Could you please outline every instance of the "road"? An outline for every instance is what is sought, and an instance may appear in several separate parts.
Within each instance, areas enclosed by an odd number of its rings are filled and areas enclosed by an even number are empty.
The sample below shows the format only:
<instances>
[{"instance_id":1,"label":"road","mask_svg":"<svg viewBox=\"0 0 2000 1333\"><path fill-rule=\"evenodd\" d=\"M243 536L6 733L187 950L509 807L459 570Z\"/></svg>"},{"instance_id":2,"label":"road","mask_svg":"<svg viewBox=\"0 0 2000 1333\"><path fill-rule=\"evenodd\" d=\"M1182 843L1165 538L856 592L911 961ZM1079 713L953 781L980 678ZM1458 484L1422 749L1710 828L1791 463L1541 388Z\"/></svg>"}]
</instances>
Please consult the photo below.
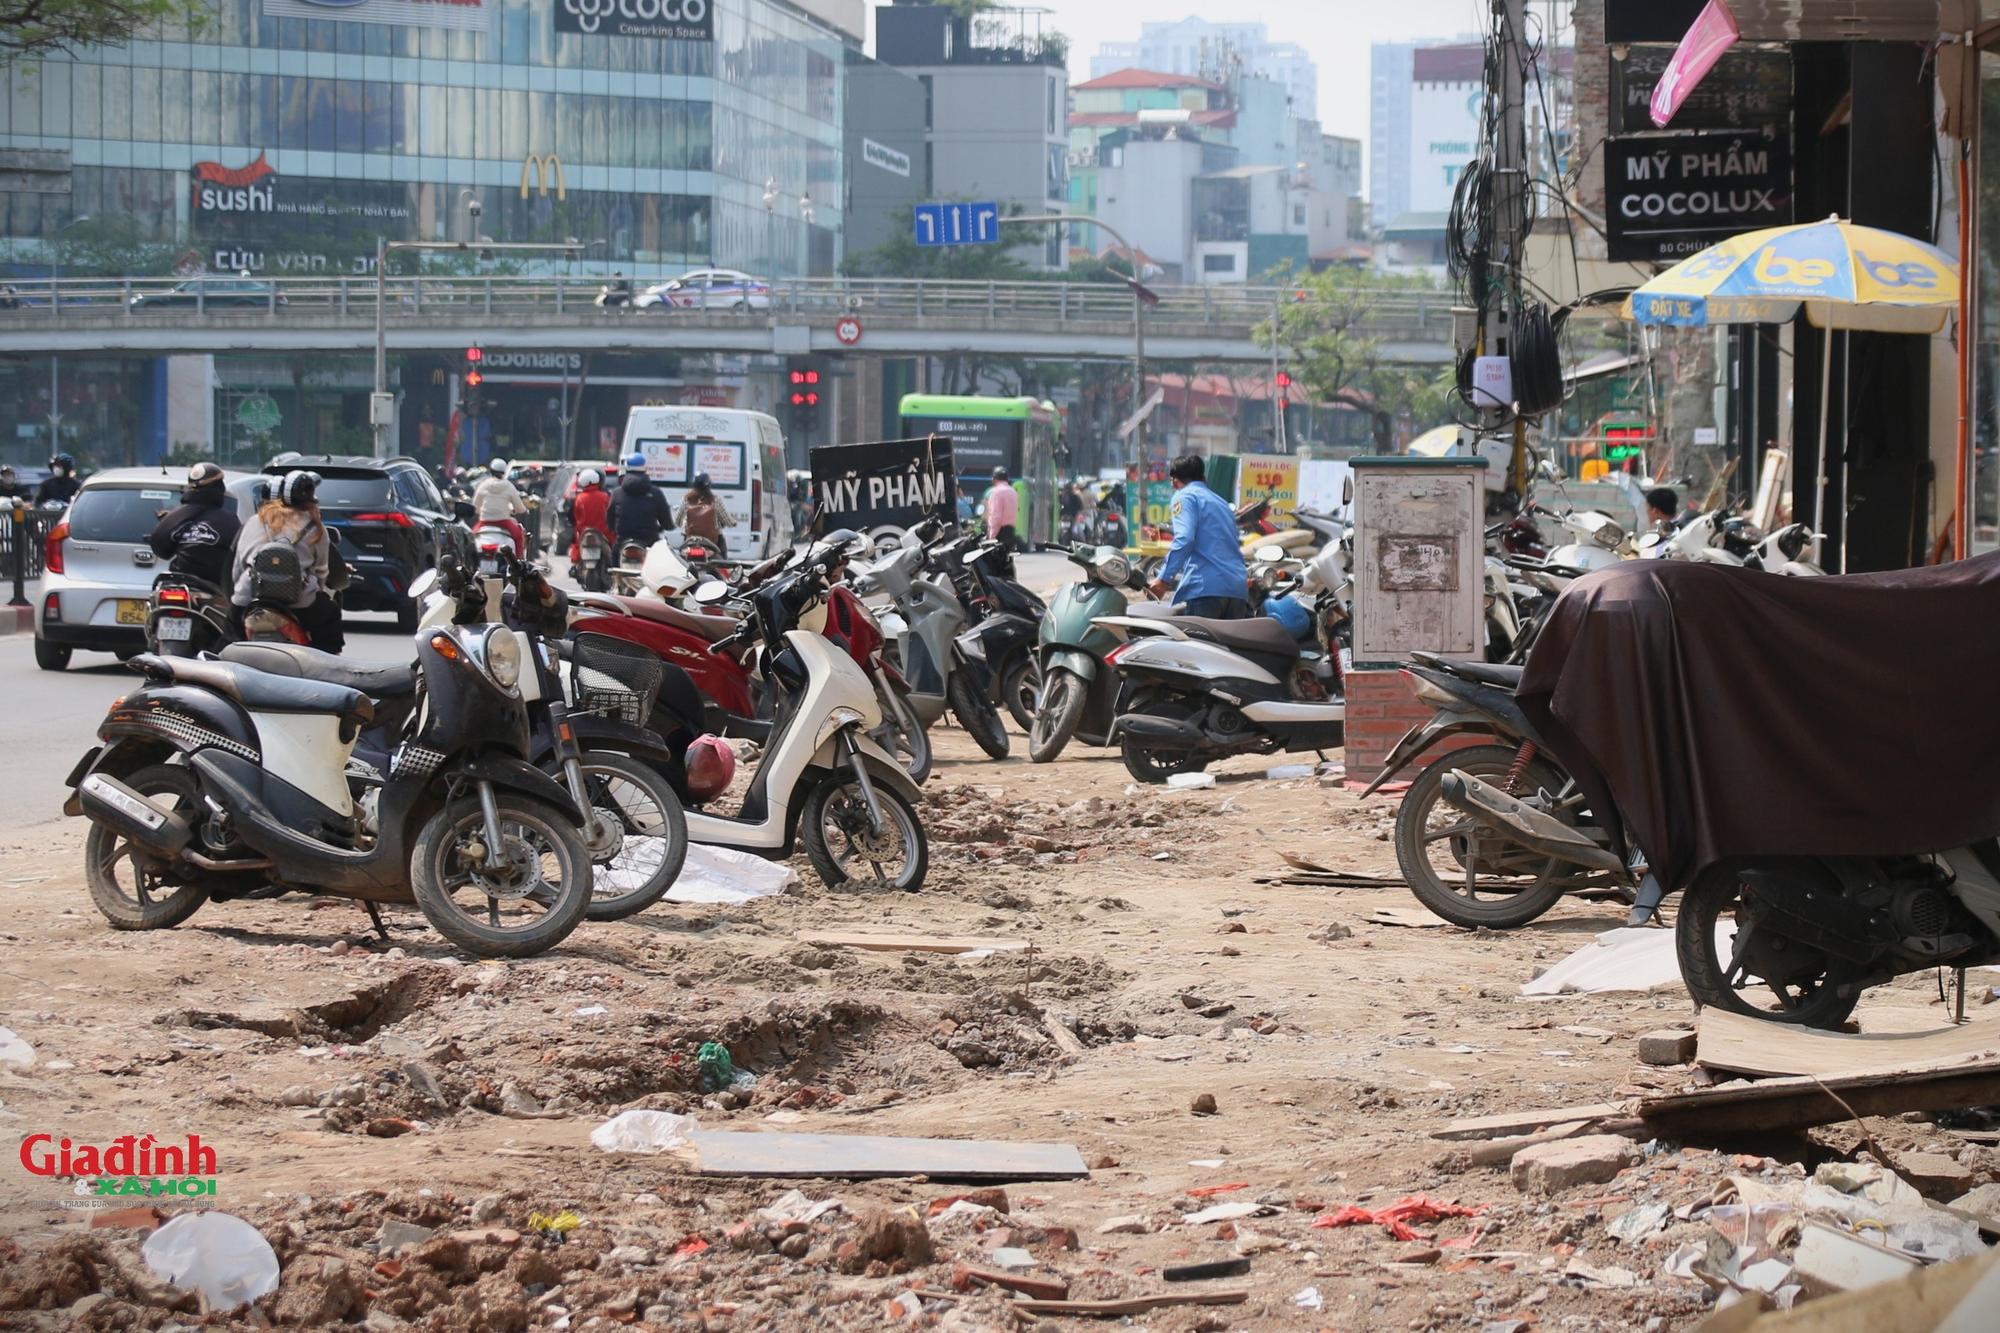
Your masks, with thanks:
<instances>
[{"instance_id":1,"label":"road","mask_svg":"<svg viewBox=\"0 0 2000 1333\"><path fill-rule=\"evenodd\" d=\"M67 672L44 672L34 665L31 635L0 636L0 698L7 700L9 716L0 733L0 772L6 773L9 797L0 803L0 834L10 834L61 821L62 782L79 757L95 742L95 730L112 701L134 688L135 674L106 654L77 652ZM405 658L410 640L396 632L388 616L351 616L347 623L347 654L360 659L390 661ZM1017 562L1019 576L1028 587L1045 596L1074 570L1060 554L1023 555Z\"/></svg>"}]
</instances>

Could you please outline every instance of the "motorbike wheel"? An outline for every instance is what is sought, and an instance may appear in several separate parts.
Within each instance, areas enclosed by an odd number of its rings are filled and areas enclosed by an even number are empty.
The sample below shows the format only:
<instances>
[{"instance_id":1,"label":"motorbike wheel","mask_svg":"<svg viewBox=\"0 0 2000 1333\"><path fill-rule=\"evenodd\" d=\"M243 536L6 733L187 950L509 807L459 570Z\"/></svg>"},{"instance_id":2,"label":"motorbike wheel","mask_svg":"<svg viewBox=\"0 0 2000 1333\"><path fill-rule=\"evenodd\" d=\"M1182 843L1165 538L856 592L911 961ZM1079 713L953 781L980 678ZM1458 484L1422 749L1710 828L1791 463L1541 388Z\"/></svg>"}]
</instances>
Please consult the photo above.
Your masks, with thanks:
<instances>
[{"instance_id":1,"label":"motorbike wheel","mask_svg":"<svg viewBox=\"0 0 2000 1333\"><path fill-rule=\"evenodd\" d=\"M1121 757L1130 775L1140 782L1162 784L1175 774L1204 771L1209 761L1208 757L1196 757L1194 751L1149 749L1127 738L1120 738ZM1196 709L1171 695L1153 694L1137 698L1125 712L1140 712L1183 721L1193 715Z\"/></svg>"},{"instance_id":2,"label":"motorbike wheel","mask_svg":"<svg viewBox=\"0 0 2000 1333\"><path fill-rule=\"evenodd\" d=\"M1023 733L1030 733L1037 712L1042 683L1041 663L1029 652L1024 650L1001 671L1001 700Z\"/></svg>"},{"instance_id":3,"label":"motorbike wheel","mask_svg":"<svg viewBox=\"0 0 2000 1333\"><path fill-rule=\"evenodd\" d=\"M953 713L979 746L990 758L998 760L1008 757L1010 746L1009 737L994 705L976 686L969 671L953 670L947 684L947 697Z\"/></svg>"},{"instance_id":4,"label":"motorbike wheel","mask_svg":"<svg viewBox=\"0 0 2000 1333\"><path fill-rule=\"evenodd\" d=\"M689 841L684 809L665 776L633 758L613 752L585 752L580 761L593 815L603 819L612 835L611 845L599 846L585 837L592 860L593 887L586 918L595 922L629 917L655 904L675 882L685 862Z\"/></svg>"},{"instance_id":5,"label":"motorbike wheel","mask_svg":"<svg viewBox=\"0 0 2000 1333\"><path fill-rule=\"evenodd\" d=\"M899 793L879 783L870 784L884 815L884 826L879 833L873 829L867 802L852 772L835 772L817 784L807 798L801 817L801 832L809 860L824 883L832 889L847 885L918 892L923 887L928 865L927 837L916 813Z\"/></svg>"},{"instance_id":6,"label":"motorbike wheel","mask_svg":"<svg viewBox=\"0 0 2000 1333\"><path fill-rule=\"evenodd\" d=\"M1845 1022L1861 998L1867 967L1751 924L1743 905L1740 872L1758 863L1747 860L1718 862L1701 870L1684 892L1676 923L1676 945L1684 984L1695 1003L1774 1022L1831 1030ZM1805 866L1818 867L1804 857L1770 858L1784 866L1789 878ZM1839 886L1830 875L1820 872L1829 892L1839 894Z\"/></svg>"},{"instance_id":7,"label":"motorbike wheel","mask_svg":"<svg viewBox=\"0 0 2000 1333\"><path fill-rule=\"evenodd\" d=\"M1441 799L1441 779L1454 768L1497 784L1505 781L1516 755L1515 747L1485 744L1452 751L1427 767L1408 787L1396 817L1395 842L1399 864L1412 891L1425 908L1463 928L1513 929L1536 919L1559 901L1568 885L1564 881L1584 872L1510 843L1494 831L1484 828ZM1560 773L1539 759L1528 766L1524 788L1556 790L1564 783Z\"/></svg>"},{"instance_id":8,"label":"motorbike wheel","mask_svg":"<svg viewBox=\"0 0 2000 1333\"><path fill-rule=\"evenodd\" d=\"M1069 671L1058 669L1046 676L1029 730L1029 757L1033 763L1050 763L1058 757L1076 731L1088 694L1089 684Z\"/></svg>"},{"instance_id":9,"label":"motorbike wheel","mask_svg":"<svg viewBox=\"0 0 2000 1333\"><path fill-rule=\"evenodd\" d=\"M926 781L932 769L932 752L927 732L909 704L905 692L877 677L875 682L877 695L883 715L883 723L869 734L893 756L914 782L920 785Z\"/></svg>"},{"instance_id":10,"label":"motorbike wheel","mask_svg":"<svg viewBox=\"0 0 2000 1333\"><path fill-rule=\"evenodd\" d=\"M565 814L541 801L512 792L495 792L511 864L499 876L478 875L464 853L465 843L484 840L485 824L478 799L469 796L451 803L427 821L412 850L412 885L417 902L432 926L459 948L481 958L526 957L542 953L564 940L584 918L592 899L593 873L582 836Z\"/></svg>"},{"instance_id":11,"label":"motorbike wheel","mask_svg":"<svg viewBox=\"0 0 2000 1333\"><path fill-rule=\"evenodd\" d=\"M169 867L111 829L92 822L85 840L85 878L92 902L115 930L148 930L170 928L189 918L208 898L208 886L195 867ZM190 770L179 765L151 765L122 780L147 797L172 796L174 812L190 819L199 818L203 806L199 783Z\"/></svg>"}]
</instances>

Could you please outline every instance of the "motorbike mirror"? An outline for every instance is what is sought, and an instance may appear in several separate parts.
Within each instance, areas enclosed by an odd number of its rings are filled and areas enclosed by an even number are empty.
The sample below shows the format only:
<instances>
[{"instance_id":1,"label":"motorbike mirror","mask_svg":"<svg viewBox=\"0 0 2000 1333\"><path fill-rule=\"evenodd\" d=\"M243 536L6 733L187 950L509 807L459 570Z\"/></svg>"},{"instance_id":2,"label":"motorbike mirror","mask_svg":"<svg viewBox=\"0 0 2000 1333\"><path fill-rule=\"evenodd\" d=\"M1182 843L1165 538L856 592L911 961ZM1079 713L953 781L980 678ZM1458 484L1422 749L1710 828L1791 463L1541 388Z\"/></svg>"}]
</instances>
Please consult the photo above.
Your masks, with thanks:
<instances>
[{"instance_id":1,"label":"motorbike mirror","mask_svg":"<svg viewBox=\"0 0 2000 1333\"><path fill-rule=\"evenodd\" d=\"M1545 458L1540 461L1537 471L1542 478L1551 482L1559 482L1563 480L1563 474L1560 468L1553 460Z\"/></svg>"},{"instance_id":2,"label":"motorbike mirror","mask_svg":"<svg viewBox=\"0 0 2000 1333\"><path fill-rule=\"evenodd\" d=\"M407 589L412 599L420 601L438 588L440 582L438 571L434 568L423 570Z\"/></svg>"},{"instance_id":3,"label":"motorbike mirror","mask_svg":"<svg viewBox=\"0 0 2000 1333\"><path fill-rule=\"evenodd\" d=\"M1283 561L1285 557L1285 548L1275 544L1266 544L1255 549L1254 556L1258 561L1268 563L1277 563Z\"/></svg>"},{"instance_id":4,"label":"motorbike mirror","mask_svg":"<svg viewBox=\"0 0 2000 1333\"><path fill-rule=\"evenodd\" d=\"M1350 473L1343 478L1342 497L1343 506L1352 504L1354 493L1352 473Z\"/></svg>"},{"instance_id":5,"label":"motorbike mirror","mask_svg":"<svg viewBox=\"0 0 2000 1333\"><path fill-rule=\"evenodd\" d=\"M693 597L697 604L705 607L718 605L731 597L731 591L727 584L717 580L710 580L696 587L693 593Z\"/></svg>"}]
</instances>

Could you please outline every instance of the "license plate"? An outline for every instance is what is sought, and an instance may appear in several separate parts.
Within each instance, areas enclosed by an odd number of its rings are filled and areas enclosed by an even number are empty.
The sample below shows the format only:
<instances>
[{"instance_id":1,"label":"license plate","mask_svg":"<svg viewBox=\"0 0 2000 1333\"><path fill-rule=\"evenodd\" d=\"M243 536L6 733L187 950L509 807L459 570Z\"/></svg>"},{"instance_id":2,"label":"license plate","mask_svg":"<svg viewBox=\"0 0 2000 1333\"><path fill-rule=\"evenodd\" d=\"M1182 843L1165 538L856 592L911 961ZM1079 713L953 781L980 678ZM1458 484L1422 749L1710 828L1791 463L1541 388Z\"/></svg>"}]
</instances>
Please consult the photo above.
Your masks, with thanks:
<instances>
[{"instance_id":1,"label":"license plate","mask_svg":"<svg viewBox=\"0 0 2000 1333\"><path fill-rule=\"evenodd\" d=\"M161 618L157 623L156 628L157 638L162 641L187 641L191 640L192 620L185 617L173 616Z\"/></svg>"},{"instance_id":2,"label":"license plate","mask_svg":"<svg viewBox=\"0 0 2000 1333\"><path fill-rule=\"evenodd\" d=\"M149 603L145 600L120 599L117 603L115 622L121 625L131 625L144 626L148 620Z\"/></svg>"}]
</instances>

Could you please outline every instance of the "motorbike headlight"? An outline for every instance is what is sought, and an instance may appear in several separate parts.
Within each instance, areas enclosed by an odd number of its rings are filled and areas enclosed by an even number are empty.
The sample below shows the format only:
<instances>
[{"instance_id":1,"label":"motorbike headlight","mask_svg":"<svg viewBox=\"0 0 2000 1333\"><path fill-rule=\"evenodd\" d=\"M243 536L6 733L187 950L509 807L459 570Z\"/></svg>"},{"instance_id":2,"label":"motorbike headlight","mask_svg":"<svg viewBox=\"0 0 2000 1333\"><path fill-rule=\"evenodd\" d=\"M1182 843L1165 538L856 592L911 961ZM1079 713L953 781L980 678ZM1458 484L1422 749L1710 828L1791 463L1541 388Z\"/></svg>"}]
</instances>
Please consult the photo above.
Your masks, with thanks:
<instances>
[{"instance_id":1,"label":"motorbike headlight","mask_svg":"<svg viewBox=\"0 0 2000 1333\"><path fill-rule=\"evenodd\" d=\"M1601 547L1608 550L1616 550L1625 538L1624 530L1615 523L1607 522L1592 533L1592 540Z\"/></svg>"},{"instance_id":2,"label":"motorbike headlight","mask_svg":"<svg viewBox=\"0 0 2000 1333\"><path fill-rule=\"evenodd\" d=\"M1130 563L1123 554L1114 554L1097 562L1096 571L1101 580L1114 587L1121 587L1128 581L1130 574Z\"/></svg>"},{"instance_id":3,"label":"motorbike headlight","mask_svg":"<svg viewBox=\"0 0 2000 1333\"><path fill-rule=\"evenodd\" d=\"M483 664L489 676L504 690L511 692L518 687L522 662L522 654L519 640L514 633L504 628L494 628L484 636L481 654Z\"/></svg>"}]
</instances>

